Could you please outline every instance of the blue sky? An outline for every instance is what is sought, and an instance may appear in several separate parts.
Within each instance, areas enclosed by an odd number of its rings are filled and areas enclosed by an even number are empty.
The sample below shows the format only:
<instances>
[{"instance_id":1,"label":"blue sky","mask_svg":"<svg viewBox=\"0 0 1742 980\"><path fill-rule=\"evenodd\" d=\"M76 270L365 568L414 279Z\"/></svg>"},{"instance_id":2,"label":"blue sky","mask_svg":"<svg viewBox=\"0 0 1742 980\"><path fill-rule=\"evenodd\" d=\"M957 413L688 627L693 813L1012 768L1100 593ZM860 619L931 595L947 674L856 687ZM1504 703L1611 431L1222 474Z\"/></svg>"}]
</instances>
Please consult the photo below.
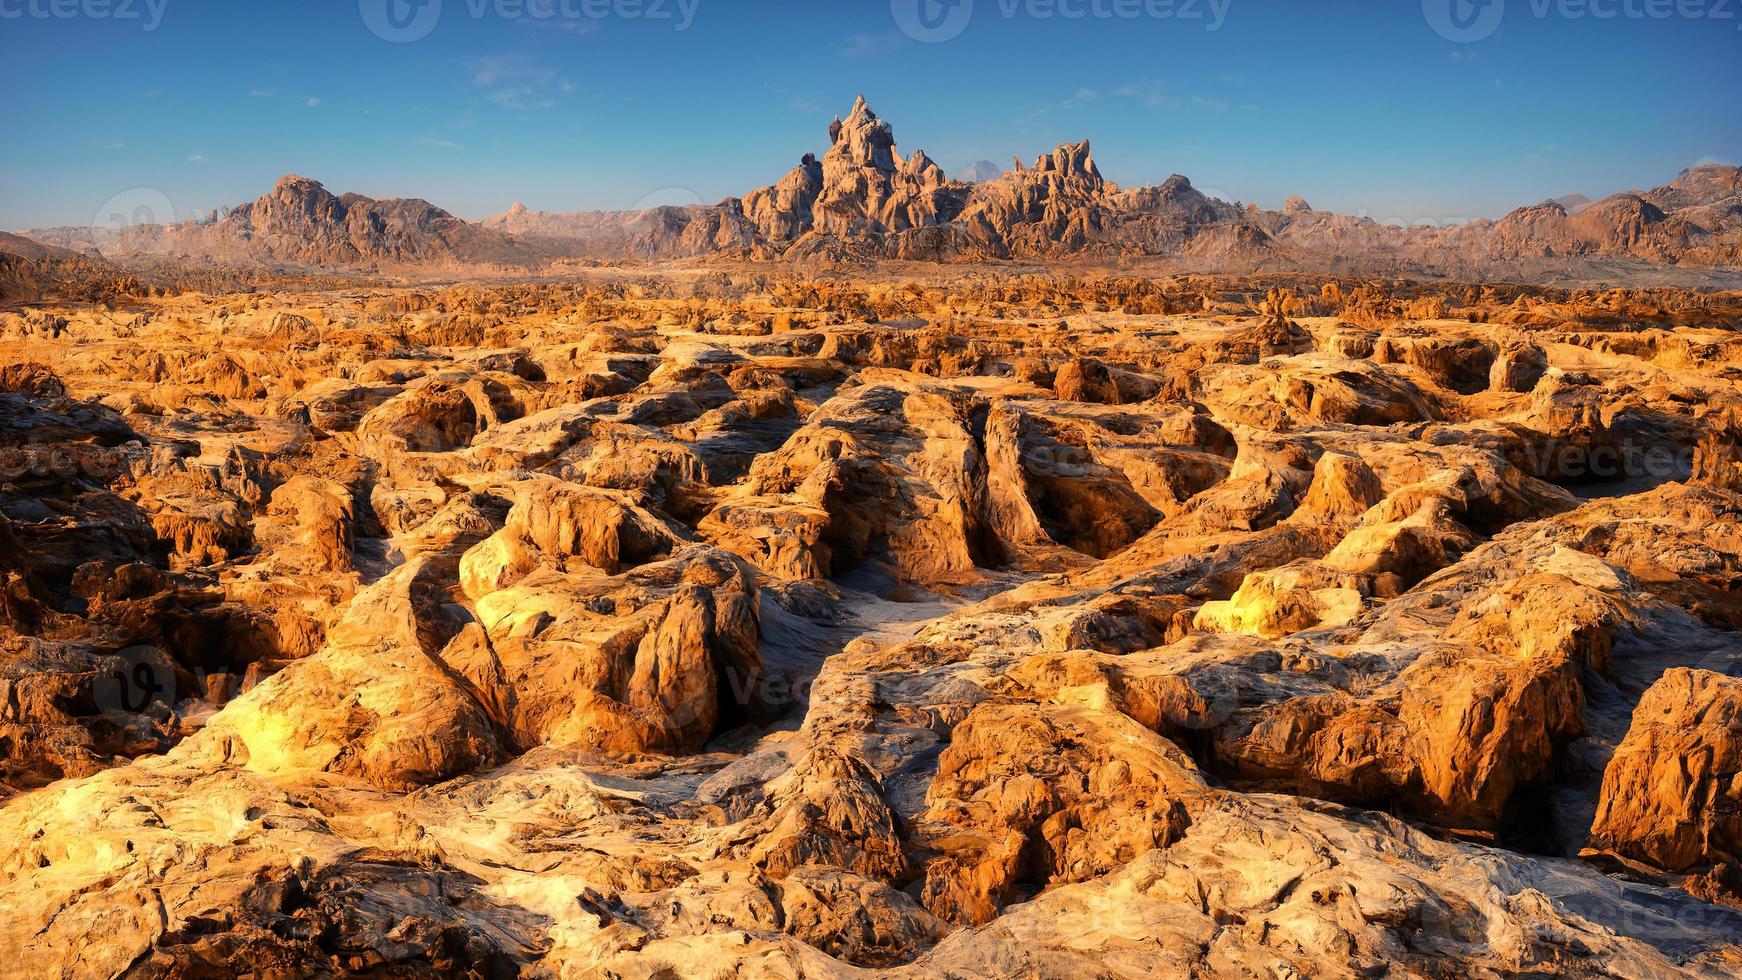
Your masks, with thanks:
<instances>
[{"instance_id":1,"label":"blue sky","mask_svg":"<svg viewBox=\"0 0 1742 980\"><path fill-rule=\"evenodd\" d=\"M952 171L976 159L1030 158L1064 140L1092 138L1103 174L1130 186L1184 173L1201 187L1273 207L1295 192L1321 208L1413 221L1487 216L1565 192L1602 193L1663 183L1699 160L1742 161L1742 1L1679 0L1694 16L1651 17L1652 0L1488 0L1467 15L1503 15L1487 37L1447 40L1423 9L1466 0L1217 0L1037 0L962 0L929 9L961 32L940 44L916 40L900 28L916 0L640 0L530 0L545 17L529 16L520 0L444 0L421 40L393 44L372 32L364 11L398 0L148 0L13 0L0 2L0 228L89 223L109 199L145 188L162 193L180 218L255 197L285 172L315 177L335 191L425 198L471 219L501 211L518 199L537 209L568 210L726 197L778 179L806 151L826 148L825 124L862 92L894 128L903 153L921 147Z\"/></svg>"}]
</instances>

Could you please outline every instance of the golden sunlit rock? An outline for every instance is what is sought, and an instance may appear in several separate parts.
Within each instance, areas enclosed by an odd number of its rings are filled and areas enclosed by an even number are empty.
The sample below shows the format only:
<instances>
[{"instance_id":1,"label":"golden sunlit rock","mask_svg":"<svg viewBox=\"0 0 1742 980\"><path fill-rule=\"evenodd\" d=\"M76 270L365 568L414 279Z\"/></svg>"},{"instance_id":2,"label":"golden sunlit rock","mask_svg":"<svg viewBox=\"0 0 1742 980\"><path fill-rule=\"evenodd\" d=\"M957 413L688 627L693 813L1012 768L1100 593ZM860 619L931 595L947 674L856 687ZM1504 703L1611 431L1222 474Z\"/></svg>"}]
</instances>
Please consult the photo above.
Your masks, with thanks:
<instances>
[{"instance_id":1,"label":"golden sunlit rock","mask_svg":"<svg viewBox=\"0 0 1742 980\"><path fill-rule=\"evenodd\" d=\"M827 277L727 267L606 270L566 281L328 287L284 277L266 291L38 302L8 315L0 341L0 782L0 946L28 976L505 975L539 976L851 975L855 965L941 975L1409 975L1724 976L1741 966L1735 676L1742 671L1742 494L1730 476L1742 373L1742 295L1665 289L1608 291L1090 273L991 278L952 268ZM876 117L855 109L820 175L825 194L854 178L892 229L937 203L942 172L903 161L890 177ZM1070 188L1095 176L1084 149L1003 178ZM798 230L780 209L811 186L803 173L754 208L760 228ZM273 200L307 205L318 188L286 183Z\"/></svg>"}]
</instances>

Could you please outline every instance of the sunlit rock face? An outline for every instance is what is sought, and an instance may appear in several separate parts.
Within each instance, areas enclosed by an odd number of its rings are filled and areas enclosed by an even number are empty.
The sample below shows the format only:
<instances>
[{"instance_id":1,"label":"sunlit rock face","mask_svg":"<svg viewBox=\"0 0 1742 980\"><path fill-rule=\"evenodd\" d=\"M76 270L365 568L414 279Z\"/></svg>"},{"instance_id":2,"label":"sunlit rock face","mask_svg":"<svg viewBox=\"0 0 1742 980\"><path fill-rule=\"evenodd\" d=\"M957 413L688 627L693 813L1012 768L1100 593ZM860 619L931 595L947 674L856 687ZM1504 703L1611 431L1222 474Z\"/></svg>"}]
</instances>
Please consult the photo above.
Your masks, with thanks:
<instances>
[{"instance_id":1,"label":"sunlit rock face","mask_svg":"<svg viewBox=\"0 0 1742 980\"><path fill-rule=\"evenodd\" d=\"M1324 280L866 271L812 278L795 271L645 267L548 282L409 287L287 279L248 293L135 289L0 312L0 975L31 976L861 976L873 968L911 976L1733 976L1742 971L1742 469L1742 296ZM1078 144L972 187L949 180L860 103L815 157L713 231L793 242L985 227L990 252L1104 235L1124 198ZM359 250L398 247L367 205L291 181L246 216L262 235ZM1140 206L1215 210L1181 178ZM1709 182L1634 209L1648 231ZM1287 221L1321 220L1298 200Z\"/></svg>"},{"instance_id":2,"label":"sunlit rock face","mask_svg":"<svg viewBox=\"0 0 1742 980\"><path fill-rule=\"evenodd\" d=\"M484 274L570 273L605 262L687 259L778 260L815 269L874 259L957 264L994 260L1098 262L1160 260L1164 270L1243 274L1281 270L1350 275L1464 278L1476 282L1584 281L1721 285L1742 262L1742 168L1714 163L1695 166L1652 190L1617 192L1594 202L1577 195L1520 207L1497 219L1408 225L1314 209L1296 194L1277 211L1216 197L1176 173L1157 184L1121 186L1100 172L1086 138L1013 160L1009 171L980 160L954 179L925 150L898 144L895 127L860 97L808 145L789 148L798 165L767 183L712 202L682 190L677 203L610 211L546 212L519 203L479 222L467 221L422 199L378 199L355 193L334 193L312 178L288 174L260 195L204 222L34 229L23 236L0 232L0 292L37 297L43 275L72 282L75 293L92 300L152 287L136 281L115 284L116 268L157 273L191 257L203 265L180 274L190 288L245 287L264 270L306 273L310 268L455 279ZM1522 385L1534 377L1536 361L1527 351L1495 351L1504 371L1493 387ZM1463 354L1455 363L1469 377L1486 376L1489 360Z\"/></svg>"}]
</instances>

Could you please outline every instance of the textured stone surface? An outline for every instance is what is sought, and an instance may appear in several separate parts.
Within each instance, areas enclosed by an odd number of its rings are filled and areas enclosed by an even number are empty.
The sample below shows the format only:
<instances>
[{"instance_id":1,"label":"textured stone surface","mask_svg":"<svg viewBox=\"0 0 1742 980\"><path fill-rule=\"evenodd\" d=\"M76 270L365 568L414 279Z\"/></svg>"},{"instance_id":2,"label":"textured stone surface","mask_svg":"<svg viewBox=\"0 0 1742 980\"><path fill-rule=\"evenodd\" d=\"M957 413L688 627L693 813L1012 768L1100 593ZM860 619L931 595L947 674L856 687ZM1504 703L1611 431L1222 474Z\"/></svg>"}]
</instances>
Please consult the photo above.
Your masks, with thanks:
<instances>
[{"instance_id":1,"label":"textured stone surface","mask_svg":"<svg viewBox=\"0 0 1742 980\"><path fill-rule=\"evenodd\" d=\"M180 295L36 305L0 320L0 939L8 970L31 976L862 976L1375 976L1732 976L1742 969L1736 676L1742 676L1742 494L1734 477L1742 305L1734 294L1319 281L911 274L865 278L659 267L547 282ZM966 200L861 105L827 154L748 207L760 234L813 240L849 212L893 236L940 229L949 206L1002 225L1093 238L1112 190L1077 145L977 185Z\"/></svg>"},{"instance_id":2,"label":"textured stone surface","mask_svg":"<svg viewBox=\"0 0 1742 980\"><path fill-rule=\"evenodd\" d=\"M0 239L0 291L36 294L43 278L72 279L85 294L101 289L103 264L79 253L92 249L127 268L157 271L164 257L189 257L259 267L437 272L566 269L600 259L749 258L822 265L851 258L937 262L1165 258L1175 268L1234 273L1274 269L1439 277L1459 274L1476 281L1617 281L1621 269L1642 281L1737 285L1736 270L1742 263L1742 168L1714 163L1693 167L1651 191L1617 193L1573 210L1557 200L1521 207L1497 219L1412 226L1314 210L1295 195L1278 211L1209 197L1177 173L1158 185L1122 188L1100 174L1087 140L1064 143L1004 172L983 161L955 180L921 150L900 151L891 126L861 97L828 127L826 147L794 150L800 164L772 183L714 203L623 211L551 213L516 205L479 223L467 222L425 201L332 194L316 181L293 175L213 222L102 228L50 228ZM1533 369L1527 351L1503 355L1504 387L1523 383Z\"/></svg>"}]
</instances>

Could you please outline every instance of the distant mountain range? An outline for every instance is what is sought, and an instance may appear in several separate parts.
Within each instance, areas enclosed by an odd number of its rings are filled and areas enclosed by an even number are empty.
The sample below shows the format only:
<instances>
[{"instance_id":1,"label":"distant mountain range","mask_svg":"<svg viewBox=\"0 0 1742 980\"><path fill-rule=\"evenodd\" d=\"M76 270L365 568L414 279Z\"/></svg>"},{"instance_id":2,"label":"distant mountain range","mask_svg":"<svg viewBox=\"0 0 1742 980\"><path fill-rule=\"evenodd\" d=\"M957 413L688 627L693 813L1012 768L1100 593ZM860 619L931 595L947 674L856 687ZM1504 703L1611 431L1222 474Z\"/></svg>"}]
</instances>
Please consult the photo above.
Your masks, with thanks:
<instances>
[{"instance_id":1,"label":"distant mountain range","mask_svg":"<svg viewBox=\"0 0 1742 980\"><path fill-rule=\"evenodd\" d=\"M794 169L771 185L713 204L631 211L554 213L515 208L480 222L467 222L425 201L331 194L315 180L289 175L263 196L212 221L112 229L52 228L25 233L33 241L126 263L144 257L288 267L386 271L404 268L533 269L564 259L660 259L714 256L753 259L980 261L1172 256L1196 265L1283 269L1397 269L1449 274L1591 260L1723 270L1742 266L1742 168L1706 164L1686 171L1665 186L1591 201L1578 194L1518 209L1502 218L1448 227L1399 227L1313 209L1298 196L1276 211L1209 198L1178 174L1155 186L1121 188L1101 176L1086 142L1065 144L1007 172L983 160L953 179L921 151L899 155L892 130L862 99L829 127L830 146L820 158L808 152Z\"/></svg>"}]
</instances>

